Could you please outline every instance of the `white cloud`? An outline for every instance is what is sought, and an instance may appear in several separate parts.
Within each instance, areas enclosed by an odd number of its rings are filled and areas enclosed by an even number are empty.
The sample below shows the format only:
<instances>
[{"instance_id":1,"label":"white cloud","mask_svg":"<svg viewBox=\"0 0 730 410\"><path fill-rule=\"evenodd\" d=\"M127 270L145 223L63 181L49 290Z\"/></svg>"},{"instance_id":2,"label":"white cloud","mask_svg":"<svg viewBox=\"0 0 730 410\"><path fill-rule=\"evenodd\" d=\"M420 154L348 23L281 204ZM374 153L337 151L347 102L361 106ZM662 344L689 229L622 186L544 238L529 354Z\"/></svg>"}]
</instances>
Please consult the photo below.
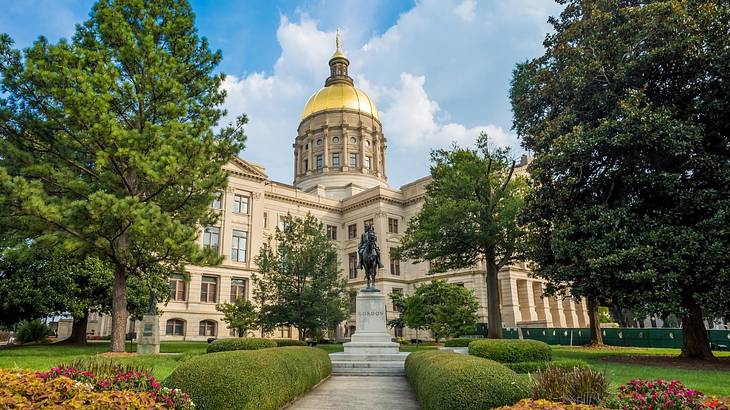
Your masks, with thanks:
<instances>
[{"instance_id":1,"label":"white cloud","mask_svg":"<svg viewBox=\"0 0 730 410\"><path fill-rule=\"evenodd\" d=\"M463 21L468 22L473 21L476 15L475 11L476 7L476 0L464 0L462 3L455 7L454 11Z\"/></svg>"}]
</instances>

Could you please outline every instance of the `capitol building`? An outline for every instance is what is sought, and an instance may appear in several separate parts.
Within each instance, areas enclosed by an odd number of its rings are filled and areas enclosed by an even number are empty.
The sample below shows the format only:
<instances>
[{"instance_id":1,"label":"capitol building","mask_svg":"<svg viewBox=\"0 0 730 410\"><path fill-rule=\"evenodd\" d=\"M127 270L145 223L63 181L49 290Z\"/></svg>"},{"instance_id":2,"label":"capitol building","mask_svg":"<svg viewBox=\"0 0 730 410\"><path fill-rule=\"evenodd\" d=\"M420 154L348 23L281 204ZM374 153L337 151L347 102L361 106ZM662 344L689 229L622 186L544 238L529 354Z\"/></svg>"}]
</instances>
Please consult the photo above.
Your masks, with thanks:
<instances>
[{"instance_id":1,"label":"capitol building","mask_svg":"<svg viewBox=\"0 0 730 410\"><path fill-rule=\"evenodd\" d=\"M293 145L294 176L292 184L270 180L263 165L237 158L226 165L229 176L228 187L212 205L220 213L219 224L202 228L199 239L202 246L217 248L225 260L217 267L188 266L189 277L173 277L170 281L170 301L160 307L160 340L205 340L210 337L231 337L233 333L222 320L222 314L215 310L216 304L252 297L252 276L257 271L254 256L286 215L303 216L310 213L320 220L338 251L342 274L347 276L350 287L357 289L365 287L364 273L356 269L358 241L366 225L373 225L385 268L378 271L376 287L386 294L399 292L409 294L420 284L439 278L473 290L480 303L479 321L485 324L487 316L486 266L479 264L472 268L430 275L428 262L416 264L391 257L393 249L397 247L410 219L419 213L430 177L421 178L398 188L389 186L387 176L387 124L382 124L375 104L366 93L356 87L348 72L349 60L339 47L329 61L330 73L323 86L306 101ZM500 297L504 327L586 327L588 323L586 303L569 298L543 297L543 281L531 277L527 263L517 263L504 267L499 273ZM110 335L111 317L91 314L87 332L97 336ZM355 331L354 311L352 316L336 330L336 338L347 338ZM298 338L296 328L277 328L271 337ZM407 328L390 329L394 336L415 337L415 332ZM398 314L390 304L386 311L390 319ZM527 165L524 159L516 172L524 173ZM130 329L140 324L129 323Z\"/></svg>"}]
</instances>

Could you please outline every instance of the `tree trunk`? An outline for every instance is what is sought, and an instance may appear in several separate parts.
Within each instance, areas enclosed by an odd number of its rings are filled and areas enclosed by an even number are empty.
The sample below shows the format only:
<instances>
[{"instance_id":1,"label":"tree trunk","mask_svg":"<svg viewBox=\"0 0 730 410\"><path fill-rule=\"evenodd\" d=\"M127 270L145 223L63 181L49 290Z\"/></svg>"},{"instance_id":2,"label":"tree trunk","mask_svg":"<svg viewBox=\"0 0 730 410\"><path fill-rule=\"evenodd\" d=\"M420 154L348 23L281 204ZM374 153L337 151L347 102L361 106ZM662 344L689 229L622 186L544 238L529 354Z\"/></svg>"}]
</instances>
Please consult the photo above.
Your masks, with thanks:
<instances>
[{"instance_id":1,"label":"tree trunk","mask_svg":"<svg viewBox=\"0 0 730 410\"><path fill-rule=\"evenodd\" d=\"M88 309L84 309L81 317L74 317L72 327L71 335L64 342L68 343L77 344L83 344L87 343L87 333L88 313Z\"/></svg>"},{"instance_id":2,"label":"tree trunk","mask_svg":"<svg viewBox=\"0 0 730 410\"><path fill-rule=\"evenodd\" d=\"M127 319L128 318L127 305L126 270L123 266L119 265L115 272L112 293L112 324L111 347L111 352L125 352L125 339Z\"/></svg>"},{"instance_id":3,"label":"tree trunk","mask_svg":"<svg viewBox=\"0 0 730 410\"><path fill-rule=\"evenodd\" d=\"M683 342L682 351L680 357L687 358L696 358L708 360L717 360L711 350L709 342L708 333L704 325L701 307L693 296L688 296L683 299L683 304L687 311L682 321Z\"/></svg>"},{"instance_id":4,"label":"tree trunk","mask_svg":"<svg viewBox=\"0 0 730 410\"><path fill-rule=\"evenodd\" d=\"M487 267L486 272L487 299L488 311L488 338L498 339L502 339L502 323L499 294L498 273L498 268L496 264L494 255L487 255L486 262Z\"/></svg>"},{"instance_id":5,"label":"tree trunk","mask_svg":"<svg viewBox=\"0 0 730 410\"><path fill-rule=\"evenodd\" d=\"M604 345L603 338L600 326L599 306L596 300L591 298L592 299L588 299L589 318L589 322L591 335L591 346L600 346Z\"/></svg>"}]
</instances>

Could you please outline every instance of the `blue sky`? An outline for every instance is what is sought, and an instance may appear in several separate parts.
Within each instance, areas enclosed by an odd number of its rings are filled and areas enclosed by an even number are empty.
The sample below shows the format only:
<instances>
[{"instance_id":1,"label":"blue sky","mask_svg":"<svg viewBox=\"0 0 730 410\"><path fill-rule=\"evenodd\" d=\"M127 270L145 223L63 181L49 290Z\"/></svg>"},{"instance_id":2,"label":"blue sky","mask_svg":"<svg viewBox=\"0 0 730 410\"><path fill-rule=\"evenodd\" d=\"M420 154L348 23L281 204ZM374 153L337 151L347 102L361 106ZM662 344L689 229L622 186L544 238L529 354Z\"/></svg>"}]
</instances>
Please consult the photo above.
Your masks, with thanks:
<instances>
[{"instance_id":1,"label":"blue sky","mask_svg":"<svg viewBox=\"0 0 730 410\"><path fill-rule=\"evenodd\" d=\"M334 33L337 27L342 27L345 51L351 60L350 73L357 85L369 94L378 107L388 143L387 162L390 185L397 187L427 174L429 150L450 145L453 140L468 146L481 131L487 131L497 145L510 145L520 154L519 142L511 129L512 118L508 96L511 73L516 63L542 54L542 39L550 30L547 18L560 12L560 6L549 0L385 0L215 1L191 0L200 33L208 38L213 48L222 49L224 59L220 67L228 76L224 85L229 95L226 105L231 118L244 111L251 119L246 131L249 138L241 157L262 164L272 179L290 184L293 173L292 144L303 106L309 96L322 86L328 72L327 62L334 49ZM0 20L0 32L9 33L19 47L27 47L39 34L54 40L73 35L75 24L87 19L93 0L17 0L4 2Z\"/></svg>"}]
</instances>

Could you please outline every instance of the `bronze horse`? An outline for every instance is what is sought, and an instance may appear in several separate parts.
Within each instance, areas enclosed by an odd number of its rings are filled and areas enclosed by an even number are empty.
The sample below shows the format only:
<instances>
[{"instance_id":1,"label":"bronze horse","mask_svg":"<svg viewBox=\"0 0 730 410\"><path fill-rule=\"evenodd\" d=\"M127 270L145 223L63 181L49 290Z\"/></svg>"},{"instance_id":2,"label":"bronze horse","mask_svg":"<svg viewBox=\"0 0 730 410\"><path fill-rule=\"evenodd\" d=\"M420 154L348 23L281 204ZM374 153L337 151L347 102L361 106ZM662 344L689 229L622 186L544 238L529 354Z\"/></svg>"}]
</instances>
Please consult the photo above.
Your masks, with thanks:
<instances>
[{"instance_id":1,"label":"bronze horse","mask_svg":"<svg viewBox=\"0 0 730 410\"><path fill-rule=\"evenodd\" d=\"M367 282L367 286L363 291L379 291L374 286L376 276L378 267L383 267L380 265L379 250L376 243L376 238L371 227L365 231L361 240L360 253L360 267L364 268L365 272L365 277Z\"/></svg>"}]
</instances>

